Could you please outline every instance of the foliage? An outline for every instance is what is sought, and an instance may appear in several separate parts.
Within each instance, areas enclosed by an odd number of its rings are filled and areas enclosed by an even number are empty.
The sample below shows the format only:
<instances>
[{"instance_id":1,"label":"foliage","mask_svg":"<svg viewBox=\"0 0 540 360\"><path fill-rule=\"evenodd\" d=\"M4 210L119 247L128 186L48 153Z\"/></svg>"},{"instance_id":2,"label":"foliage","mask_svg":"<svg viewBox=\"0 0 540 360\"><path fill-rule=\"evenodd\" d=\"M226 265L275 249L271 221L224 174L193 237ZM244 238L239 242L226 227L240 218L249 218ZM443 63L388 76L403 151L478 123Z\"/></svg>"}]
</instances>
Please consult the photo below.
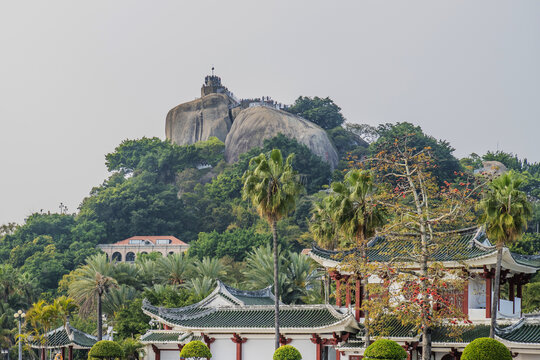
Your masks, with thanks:
<instances>
[{"instance_id":1,"label":"foliage","mask_svg":"<svg viewBox=\"0 0 540 360\"><path fill-rule=\"evenodd\" d=\"M294 346L290 345L284 345L275 350L275 351L273 355L273 360L300 360L303 358L302 357L300 353Z\"/></svg>"},{"instance_id":2,"label":"foliage","mask_svg":"<svg viewBox=\"0 0 540 360\"><path fill-rule=\"evenodd\" d=\"M180 357L186 359L201 359L205 358L208 359L212 357L212 355L208 347L201 341L196 340L190 342L183 347L180 353Z\"/></svg>"},{"instance_id":3,"label":"foliage","mask_svg":"<svg viewBox=\"0 0 540 360\"><path fill-rule=\"evenodd\" d=\"M349 153L359 156L366 155L367 151L368 143L353 131L351 131L349 125L345 128L339 126L332 129L327 130L327 133L335 147L337 151L339 156L342 157L346 154Z\"/></svg>"},{"instance_id":4,"label":"foliage","mask_svg":"<svg viewBox=\"0 0 540 360\"><path fill-rule=\"evenodd\" d=\"M316 265L308 256L290 252L280 252L279 259L280 260L279 267L281 271L279 275L279 293L283 302L287 304L305 303L308 297L314 293L318 293L320 289L320 285L318 280L320 276ZM256 290L270 286L274 283L273 270L272 248L268 245L253 249L246 258L246 267L244 271L244 275L246 279L246 286L251 289Z\"/></svg>"},{"instance_id":5,"label":"foliage","mask_svg":"<svg viewBox=\"0 0 540 360\"><path fill-rule=\"evenodd\" d=\"M381 186L386 186L384 194L378 201L393 215L381 233L394 255L395 260L377 269L377 273L383 273L383 279L378 287L387 299L391 297L393 301L378 301L378 309L370 308L370 311L385 312L391 311L387 307L398 306L394 310L402 322L416 325L422 332L422 358L429 358L431 354L429 329L450 318L452 322L465 318L460 308L451 302L451 293L460 290L463 286L463 273L443 268L434 256L439 249L451 249L461 235L453 231L472 220L475 197L484 184L472 178L468 178L457 184L452 184L445 180L440 184L441 179L436 178L434 173L439 169L433 156L432 147L417 148L416 143L418 139L418 134L408 133L403 136L391 139L388 143L381 143L384 135L376 142L375 154L372 167L381 181ZM407 271L405 263L414 265L420 271ZM391 284L398 285L394 289Z\"/></svg>"},{"instance_id":6,"label":"foliage","mask_svg":"<svg viewBox=\"0 0 540 360\"><path fill-rule=\"evenodd\" d=\"M123 340L120 344L126 360L132 360L139 359L140 354L145 351L144 350L144 345L137 340L133 338L128 337Z\"/></svg>"},{"instance_id":7,"label":"foliage","mask_svg":"<svg viewBox=\"0 0 540 360\"><path fill-rule=\"evenodd\" d=\"M173 182L177 173L187 168L192 168L202 163L206 163L211 165L215 165L223 158L224 144L215 137L210 138L209 140L190 145L180 146L168 141L163 141L158 138L144 138L136 140L125 140L116 148L114 152L106 155L106 164L109 171L119 171L125 174L130 174L139 171L145 171L157 174L160 181L167 182Z\"/></svg>"},{"instance_id":8,"label":"foliage","mask_svg":"<svg viewBox=\"0 0 540 360\"><path fill-rule=\"evenodd\" d=\"M98 340L101 340L102 334L102 303L103 297L113 288L117 287L118 283L113 277L113 265L108 260L104 254L100 254L89 258L86 265L76 270L74 274L74 280L69 285L68 292L80 306L81 314L88 314L95 309L98 321L97 328Z\"/></svg>"},{"instance_id":9,"label":"foliage","mask_svg":"<svg viewBox=\"0 0 540 360\"><path fill-rule=\"evenodd\" d=\"M177 196L177 191L174 185L161 182L156 174L144 171L137 176L126 178L122 177L114 182L114 185L105 184L98 188L94 189L90 197L85 198L81 204L79 217L83 220L90 221L95 221L104 225L109 241L116 241L127 238L136 234L182 234L189 233L189 215L185 213L182 202Z\"/></svg>"},{"instance_id":10,"label":"foliage","mask_svg":"<svg viewBox=\"0 0 540 360\"><path fill-rule=\"evenodd\" d=\"M142 312L142 298L140 297L126 303L124 307L119 310L115 315L115 322L114 329L118 338L123 339L133 337L139 334L144 334L149 328L149 324L150 318Z\"/></svg>"},{"instance_id":11,"label":"foliage","mask_svg":"<svg viewBox=\"0 0 540 360\"><path fill-rule=\"evenodd\" d=\"M486 306L492 305L492 311L490 337L493 338L495 329L500 292L501 266L504 245L512 243L519 239L526 228L527 220L532 216L532 207L528 201L525 193L520 190L520 187L523 183L523 178L512 170L501 175L492 181L489 185L489 190L479 204L479 208L482 212L479 222L485 226L487 235L490 240L496 243L497 251L497 259L495 271L495 278L494 295L492 300L492 304L486 304Z\"/></svg>"},{"instance_id":12,"label":"foliage","mask_svg":"<svg viewBox=\"0 0 540 360\"><path fill-rule=\"evenodd\" d=\"M488 338L477 338L468 344L465 348L461 357L462 360L481 360L485 359L496 360L511 360L512 358L511 354L509 350L505 345L498 341L494 339Z\"/></svg>"},{"instance_id":13,"label":"foliage","mask_svg":"<svg viewBox=\"0 0 540 360\"><path fill-rule=\"evenodd\" d=\"M146 288L142 295L154 305L168 307L180 307L190 305L199 301L203 298L196 296L193 292L185 288L172 285L167 285L157 284L150 288Z\"/></svg>"},{"instance_id":14,"label":"foliage","mask_svg":"<svg viewBox=\"0 0 540 360\"><path fill-rule=\"evenodd\" d=\"M399 140L407 137L407 147L414 150L420 151L426 148L430 148L430 155L432 163L431 173L437 180L440 185L445 181L451 182L456 178L456 174L462 170L459 162L452 154L454 150L446 140L437 140L433 137L425 134L420 127L406 122L393 124L387 123L378 126L377 130L379 137L376 142L370 145L371 154L375 156L381 151L391 151L395 140Z\"/></svg>"},{"instance_id":15,"label":"foliage","mask_svg":"<svg viewBox=\"0 0 540 360\"><path fill-rule=\"evenodd\" d=\"M539 254L540 252L540 233L525 233L520 239L510 245L510 250L515 253L526 255Z\"/></svg>"},{"instance_id":16,"label":"foliage","mask_svg":"<svg viewBox=\"0 0 540 360\"><path fill-rule=\"evenodd\" d=\"M364 353L364 360L405 360L407 357L407 352L396 342L392 340L386 339L379 339L367 347Z\"/></svg>"},{"instance_id":17,"label":"foliage","mask_svg":"<svg viewBox=\"0 0 540 360\"><path fill-rule=\"evenodd\" d=\"M108 359L122 358L124 355L122 348L119 344L113 341L105 340L100 340L93 345L88 354L89 358Z\"/></svg>"},{"instance_id":18,"label":"foliage","mask_svg":"<svg viewBox=\"0 0 540 360\"><path fill-rule=\"evenodd\" d=\"M323 98L315 96L314 98L301 96L296 99L294 104L286 110L300 116L316 124L326 130L334 128L343 124L345 119L341 113L341 108L334 103L329 97Z\"/></svg>"},{"instance_id":19,"label":"foliage","mask_svg":"<svg viewBox=\"0 0 540 360\"><path fill-rule=\"evenodd\" d=\"M196 258L201 259L206 256L221 258L225 256L230 256L236 261L242 261L249 251L254 247L270 243L271 235L258 233L251 229L234 229L220 233L216 231L209 233L199 233L198 239L190 244L189 255Z\"/></svg>"}]
</instances>

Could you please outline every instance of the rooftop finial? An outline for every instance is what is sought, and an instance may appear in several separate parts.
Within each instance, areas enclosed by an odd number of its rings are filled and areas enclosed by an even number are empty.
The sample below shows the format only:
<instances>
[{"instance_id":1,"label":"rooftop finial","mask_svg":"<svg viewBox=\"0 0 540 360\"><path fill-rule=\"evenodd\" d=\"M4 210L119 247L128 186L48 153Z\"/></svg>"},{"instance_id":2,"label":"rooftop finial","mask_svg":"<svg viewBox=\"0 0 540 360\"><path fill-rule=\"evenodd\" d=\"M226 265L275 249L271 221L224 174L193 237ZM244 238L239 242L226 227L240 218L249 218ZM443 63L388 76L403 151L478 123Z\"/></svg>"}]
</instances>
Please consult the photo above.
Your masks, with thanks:
<instances>
[{"instance_id":1,"label":"rooftop finial","mask_svg":"<svg viewBox=\"0 0 540 360\"><path fill-rule=\"evenodd\" d=\"M212 76L214 76L214 72L215 68L212 64L212 69L211 67L212 72Z\"/></svg>"}]
</instances>

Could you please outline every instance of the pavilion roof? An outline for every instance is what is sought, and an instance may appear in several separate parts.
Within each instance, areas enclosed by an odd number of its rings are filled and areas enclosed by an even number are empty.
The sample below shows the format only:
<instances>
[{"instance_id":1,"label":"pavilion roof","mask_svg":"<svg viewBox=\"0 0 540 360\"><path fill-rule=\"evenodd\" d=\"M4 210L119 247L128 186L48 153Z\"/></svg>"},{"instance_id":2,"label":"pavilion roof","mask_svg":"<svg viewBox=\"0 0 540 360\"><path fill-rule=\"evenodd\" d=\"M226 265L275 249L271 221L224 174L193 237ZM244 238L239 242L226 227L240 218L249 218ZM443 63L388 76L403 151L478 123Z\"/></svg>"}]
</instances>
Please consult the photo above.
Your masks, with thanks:
<instances>
[{"instance_id":1,"label":"pavilion roof","mask_svg":"<svg viewBox=\"0 0 540 360\"><path fill-rule=\"evenodd\" d=\"M67 324L49 332L44 337L43 342L37 341L31 342L31 347L36 348L59 348L71 346L76 349L89 349L97 342L97 338L73 327L68 322Z\"/></svg>"},{"instance_id":2,"label":"pavilion roof","mask_svg":"<svg viewBox=\"0 0 540 360\"><path fill-rule=\"evenodd\" d=\"M430 261L445 262L482 262L483 258L491 258L496 254L497 250L486 237L484 232L479 228L469 228L452 233L444 247L440 247L430 255ZM372 262L387 262L391 261L404 263L411 262L410 254L413 250L414 242L411 235L406 234L391 240L383 237L375 237L368 243L367 258ZM337 267L348 255L359 254L359 249L354 249L343 251L326 250L314 244L309 254L315 260L327 267ZM511 252L505 247L505 263L509 266L513 265L522 269L526 268L530 273L540 269L540 255L520 255Z\"/></svg>"}]
</instances>

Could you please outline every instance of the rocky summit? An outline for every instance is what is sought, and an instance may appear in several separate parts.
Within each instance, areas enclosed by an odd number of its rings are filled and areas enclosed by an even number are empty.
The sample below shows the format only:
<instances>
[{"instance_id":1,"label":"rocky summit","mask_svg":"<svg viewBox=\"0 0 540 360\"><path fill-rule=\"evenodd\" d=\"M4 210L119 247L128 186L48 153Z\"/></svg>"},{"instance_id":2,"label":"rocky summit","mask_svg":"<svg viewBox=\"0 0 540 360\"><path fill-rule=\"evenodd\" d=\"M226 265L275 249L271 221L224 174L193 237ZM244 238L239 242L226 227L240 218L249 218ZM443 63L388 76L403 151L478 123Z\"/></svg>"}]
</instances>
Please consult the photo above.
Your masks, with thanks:
<instances>
[{"instance_id":1,"label":"rocky summit","mask_svg":"<svg viewBox=\"0 0 540 360\"><path fill-rule=\"evenodd\" d=\"M338 154L324 130L312 122L283 110L284 107L268 97L238 100L226 87L221 84L221 79L214 75L206 77L201 90L201 97L195 100L178 105L168 112L166 120L166 138L179 145L184 145L207 140L211 137L216 137L225 143L225 157L228 162L234 162L238 160L240 154L246 152L255 147L263 147L263 140L272 138L280 134L292 138L305 145L315 154L328 163L334 168L338 162Z\"/></svg>"}]
</instances>

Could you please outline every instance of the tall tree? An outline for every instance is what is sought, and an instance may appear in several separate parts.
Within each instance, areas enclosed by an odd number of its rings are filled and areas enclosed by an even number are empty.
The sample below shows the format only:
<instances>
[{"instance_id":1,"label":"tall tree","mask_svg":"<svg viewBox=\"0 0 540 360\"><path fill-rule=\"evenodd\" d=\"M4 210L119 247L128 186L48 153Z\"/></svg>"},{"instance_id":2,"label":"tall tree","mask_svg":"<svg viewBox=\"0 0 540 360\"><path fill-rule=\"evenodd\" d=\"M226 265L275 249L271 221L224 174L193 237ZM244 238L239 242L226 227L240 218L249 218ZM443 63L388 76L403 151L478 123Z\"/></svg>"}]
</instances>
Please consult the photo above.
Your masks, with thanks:
<instances>
[{"instance_id":1,"label":"tall tree","mask_svg":"<svg viewBox=\"0 0 540 360\"><path fill-rule=\"evenodd\" d=\"M532 215L532 206L528 201L525 193L520 190L524 180L521 176L513 171L510 171L501 175L492 181L489 185L489 190L486 195L479 204L479 208L483 210L480 220L486 227L486 231L488 238L496 243L497 251L497 262L496 264L494 294L492 304L490 337L494 337L499 297L501 270L501 264L504 245L513 243L519 239L526 228L526 224Z\"/></svg>"},{"instance_id":2,"label":"tall tree","mask_svg":"<svg viewBox=\"0 0 540 360\"><path fill-rule=\"evenodd\" d=\"M79 304L80 310L83 314L87 314L96 308L97 322L97 334L98 340L102 340L102 302L103 298L109 291L109 290L118 286L117 281L113 278L114 274L114 265L108 261L105 254L98 254L88 259L87 264L82 267L75 270L74 279L70 284L68 290L69 295Z\"/></svg>"},{"instance_id":3,"label":"tall tree","mask_svg":"<svg viewBox=\"0 0 540 360\"><path fill-rule=\"evenodd\" d=\"M385 277L401 287L399 293L395 294L398 306L395 312L402 321L412 323L422 330L422 359L431 359L431 329L440 324L448 317L463 318L460 310L456 305L449 302L445 296L446 288L453 288L457 291L464 286L463 272L443 268L437 261L436 255L440 250L451 248L453 242L459 239L459 232L453 231L470 223L474 204L474 196L483 185L469 178L455 185L438 177L438 156L430 146L419 147L416 134L406 133L389 139L381 138L376 142L374 162L377 175L387 188L385 195L381 200L392 216L383 230L385 241L392 254L392 261L380 267L387 267L384 273ZM444 308L434 311L438 304L444 304ZM387 291L393 290L388 286Z\"/></svg>"},{"instance_id":4,"label":"tall tree","mask_svg":"<svg viewBox=\"0 0 540 360\"><path fill-rule=\"evenodd\" d=\"M280 346L279 339L279 293L278 278L279 274L278 263L278 244L276 224L278 220L286 216L295 209L298 196L303 190L298 174L292 167L292 163L294 155L290 154L284 162L280 149L275 149L270 152L268 158L264 153L250 160L250 169L246 171L243 177L244 186L243 189L243 197L246 201L249 199L257 210L258 214L268 222L271 228L273 237L274 257L274 284L275 306L275 345L276 349Z\"/></svg>"},{"instance_id":5,"label":"tall tree","mask_svg":"<svg viewBox=\"0 0 540 360\"><path fill-rule=\"evenodd\" d=\"M332 183L332 189L334 193L332 197L331 205L339 230L344 236L353 241L360 252L360 259L356 258L352 259L352 265L361 277L364 288L364 294L365 304L368 304L369 298L368 280L369 276L367 250L367 240L375 234L376 229L381 228L384 223L384 212L380 206L378 208L374 196L373 176L369 171L363 170L352 170L345 175L344 182ZM364 325L366 329L366 344L370 344L369 314L369 310L367 306L364 310L365 318Z\"/></svg>"}]
</instances>

